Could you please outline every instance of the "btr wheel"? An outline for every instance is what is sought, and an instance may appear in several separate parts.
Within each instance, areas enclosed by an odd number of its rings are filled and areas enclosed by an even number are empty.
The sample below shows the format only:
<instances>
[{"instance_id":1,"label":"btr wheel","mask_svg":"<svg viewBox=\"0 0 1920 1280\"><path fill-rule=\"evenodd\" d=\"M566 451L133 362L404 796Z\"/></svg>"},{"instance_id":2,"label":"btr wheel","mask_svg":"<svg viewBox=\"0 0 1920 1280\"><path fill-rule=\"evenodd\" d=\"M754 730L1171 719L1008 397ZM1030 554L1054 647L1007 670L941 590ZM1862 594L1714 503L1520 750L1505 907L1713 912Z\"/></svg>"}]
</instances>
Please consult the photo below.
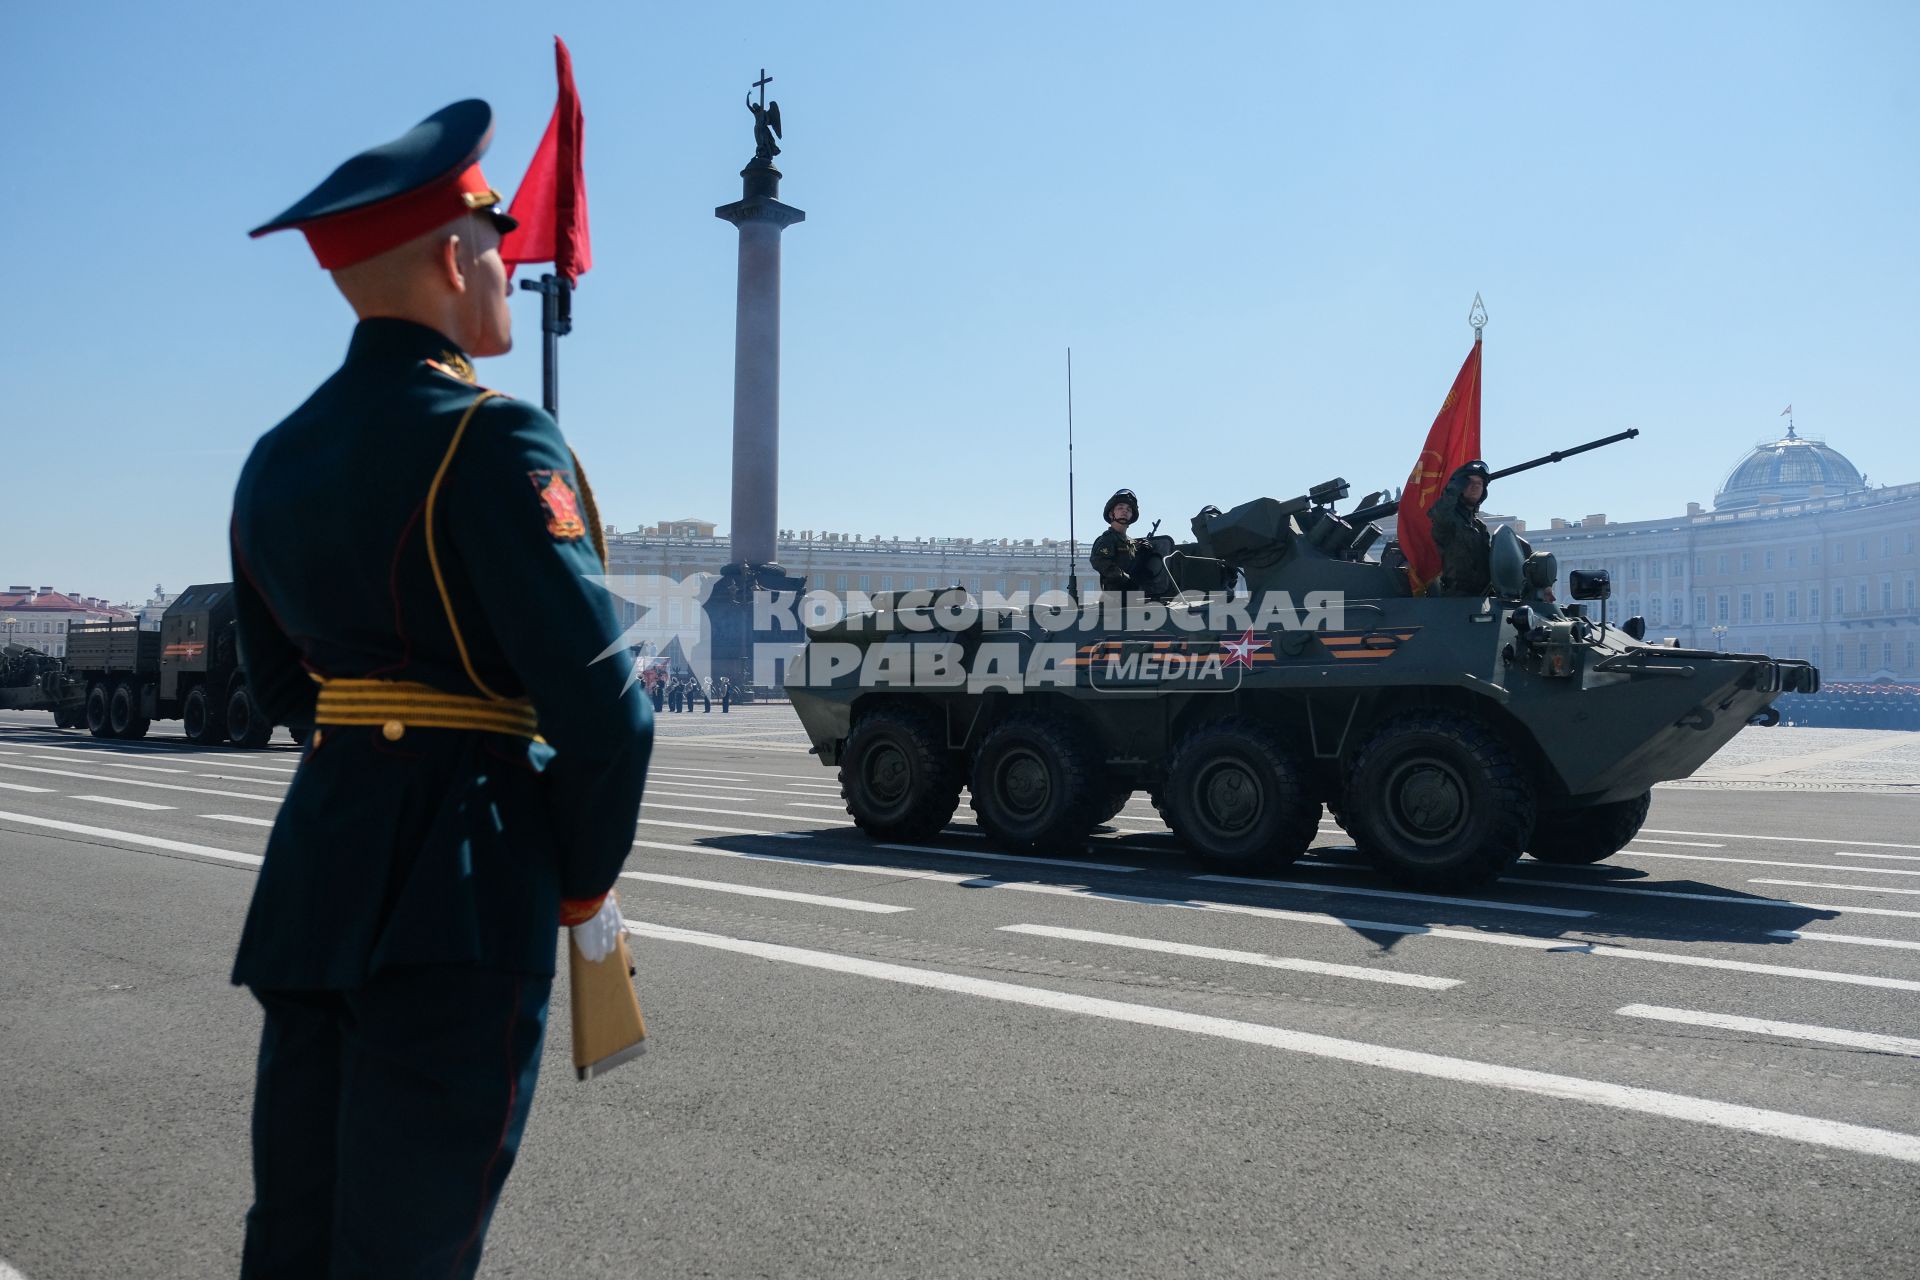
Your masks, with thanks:
<instances>
[{"instance_id":1,"label":"btr wheel","mask_svg":"<svg viewBox=\"0 0 1920 1280\"><path fill-rule=\"evenodd\" d=\"M1603 860L1621 849L1636 836L1650 809L1651 791L1625 800L1538 815L1527 850L1535 860L1555 864L1592 864Z\"/></svg>"},{"instance_id":2,"label":"btr wheel","mask_svg":"<svg viewBox=\"0 0 1920 1280\"><path fill-rule=\"evenodd\" d=\"M188 693L182 708L183 729L188 740L199 745L216 745L224 739L224 718L215 714L213 703L204 685L197 685Z\"/></svg>"},{"instance_id":3,"label":"btr wheel","mask_svg":"<svg viewBox=\"0 0 1920 1280\"><path fill-rule=\"evenodd\" d=\"M841 794L856 825L872 837L884 840L917 840L934 836L947 825L958 805L963 773L946 747L944 730L932 714L909 706L883 704L860 715L849 734L840 767Z\"/></svg>"},{"instance_id":4,"label":"btr wheel","mask_svg":"<svg viewBox=\"0 0 1920 1280\"><path fill-rule=\"evenodd\" d=\"M1402 714L1381 725L1361 748L1349 778L1341 813L1361 852L1388 878L1421 887L1454 888L1492 880L1517 859L1533 830L1534 804L1528 778L1513 754L1487 726L1467 716L1439 709Z\"/></svg>"},{"instance_id":5,"label":"btr wheel","mask_svg":"<svg viewBox=\"0 0 1920 1280\"><path fill-rule=\"evenodd\" d=\"M226 734L236 746L252 749L265 746L271 736L272 725L262 712L244 684L233 689L228 698L226 709Z\"/></svg>"},{"instance_id":6,"label":"btr wheel","mask_svg":"<svg viewBox=\"0 0 1920 1280\"><path fill-rule=\"evenodd\" d=\"M1179 743L1170 762L1164 796L1165 815L1175 834L1193 855L1221 870L1244 871L1289 865L1309 847L1317 831L1320 804L1310 799L1304 771L1271 730L1255 721L1233 717L1199 727Z\"/></svg>"},{"instance_id":7,"label":"btr wheel","mask_svg":"<svg viewBox=\"0 0 1920 1280\"><path fill-rule=\"evenodd\" d=\"M85 725L93 737L107 739L114 737L110 718L111 700L108 684L96 681L89 690L85 702Z\"/></svg>"},{"instance_id":8,"label":"btr wheel","mask_svg":"<svg viewBox=\"0 0 1920 1280\"><path fill-rule=\"evenodd\" d=\"M1030 711L1008 719L989 732L974 761L970 779L971 805L982 828L1001 846L1013 852L1045 851L1072 854L1083 850L1105 795L1096 781L1097 760L1094 751L1073 725Z\"/></svg>"},{"instance_id":9,"label":"btr wheel","mask_svg":"<svg viewBox=\"0 0 1920 1280\"><path fill-rule=\"evenodd\" d=\"M141 712L139 689L131 680L123 679L115 683L109 698L108 717L110 736L116 739L136 740L144 737L151 722Z\"/></svg>"}]
</instances>

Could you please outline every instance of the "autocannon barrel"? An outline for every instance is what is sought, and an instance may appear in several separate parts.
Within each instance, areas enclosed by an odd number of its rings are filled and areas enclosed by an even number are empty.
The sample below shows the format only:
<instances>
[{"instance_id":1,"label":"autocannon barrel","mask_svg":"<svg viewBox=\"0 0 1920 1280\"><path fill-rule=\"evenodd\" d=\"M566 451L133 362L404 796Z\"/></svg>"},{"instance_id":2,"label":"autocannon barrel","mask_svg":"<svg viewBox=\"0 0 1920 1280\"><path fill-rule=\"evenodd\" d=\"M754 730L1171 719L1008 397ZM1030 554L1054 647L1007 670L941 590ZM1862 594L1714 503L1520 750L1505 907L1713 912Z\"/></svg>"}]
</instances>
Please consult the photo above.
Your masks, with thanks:
<instances>
[{"instance_id":1,"label":"autocannon barrel","mask_svg":"<svg viewBox=\"0 0 1920 1280\"><path fill-rule=\"evenodd\" d=\"M1563 450L1557 450L1543 456L1490 473L1489 480L1497 480L1602 447L1637 437L1639 433L1638 429L1630 429L1607 437ZM1382 519L1395 514L1399 506L1399 499L1393 499L1357 509L1341 517L1350 524Z\"/></svg>"}]
</instances>

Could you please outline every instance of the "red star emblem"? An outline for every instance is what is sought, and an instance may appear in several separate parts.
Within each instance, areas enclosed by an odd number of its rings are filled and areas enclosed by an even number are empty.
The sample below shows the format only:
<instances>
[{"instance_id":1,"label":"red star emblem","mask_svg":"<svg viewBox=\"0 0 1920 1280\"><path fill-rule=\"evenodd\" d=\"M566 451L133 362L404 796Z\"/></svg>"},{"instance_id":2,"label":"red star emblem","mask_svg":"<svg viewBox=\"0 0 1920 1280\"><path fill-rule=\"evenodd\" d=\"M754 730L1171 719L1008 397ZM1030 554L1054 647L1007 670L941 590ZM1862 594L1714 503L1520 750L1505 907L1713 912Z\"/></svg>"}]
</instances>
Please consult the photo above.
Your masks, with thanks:
<instances>
[{"instance_id":1,"label":"red star emblem","mask_svg":"<svg viewBox=\"0 0 1920 1280\"><path fill-rule=\"evenodd\" d=\"M1269 648L1270 642L1262 640L1256 640L1254 631L1250 628L1237 637L1221 639L1222 651L1227 655L1223 665L1223 669L1239 666L1251 669L1253 665L1251 658L1256 651Z\"/></svg>"}]
</instances>

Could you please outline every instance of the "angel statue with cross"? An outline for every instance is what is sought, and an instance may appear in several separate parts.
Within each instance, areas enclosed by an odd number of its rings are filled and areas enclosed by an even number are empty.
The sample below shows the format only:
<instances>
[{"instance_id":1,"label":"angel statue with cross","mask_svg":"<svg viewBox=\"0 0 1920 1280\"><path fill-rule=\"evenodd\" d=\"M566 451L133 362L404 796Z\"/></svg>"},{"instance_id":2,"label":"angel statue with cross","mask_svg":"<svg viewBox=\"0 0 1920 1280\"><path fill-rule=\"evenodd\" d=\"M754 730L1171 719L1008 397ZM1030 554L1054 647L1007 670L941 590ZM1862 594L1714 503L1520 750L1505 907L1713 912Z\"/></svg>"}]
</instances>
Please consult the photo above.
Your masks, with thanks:
<instances>
[{"instance_id":1,"label":"angel statue with cross","mask_svg":"<svg viewBox=\"0 0 1920 1280\"><path fill-rule=\"evenodd\" d=\"M755 162L771 163L772 158L781 152L775 140L782 132L781 118L778 102L766 103L765 98L765 86L772 81L762 69L760 79L753 84L760 91L761 103L755 104L751 91L747 96L746 105L754 117L754 134L756 145Z\"/></svg>"}]
</instances>

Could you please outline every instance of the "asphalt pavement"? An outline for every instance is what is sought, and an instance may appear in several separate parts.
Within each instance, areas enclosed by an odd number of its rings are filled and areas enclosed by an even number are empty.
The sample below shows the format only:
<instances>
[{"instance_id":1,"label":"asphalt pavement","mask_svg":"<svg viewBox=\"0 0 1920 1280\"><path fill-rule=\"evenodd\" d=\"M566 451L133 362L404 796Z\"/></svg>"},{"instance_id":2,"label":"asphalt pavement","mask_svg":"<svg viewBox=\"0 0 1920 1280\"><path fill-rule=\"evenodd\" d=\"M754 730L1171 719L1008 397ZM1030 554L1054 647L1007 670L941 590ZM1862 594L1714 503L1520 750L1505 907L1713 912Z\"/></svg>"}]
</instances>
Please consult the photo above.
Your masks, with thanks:
<instances>
[{"instance_id":1,"label":"asphalt pavement","mask_svg":"<svg viewBox=\"0 0 1920 1280\"><path fill-rule=\"evenodd\" d=\"M785 705L662 716L646 804L622 887L653 1041L645 1057L585 1085L572 1081L565 999L556 999L539 1096L481 1268L488 1277L1531 1276L1893 1276L1913 1270L1920 1212L1920 733L1750 729L1693 781L1656 789L1651 818L1629 850L1594 868L1521 863L1497 885L1448 897L1400 891L1370 875L1330 821L1309 857L1266 881L1213 877L1181 854L1140 795L1080 859L1006 858L981 840L965 804L945 834L920 845L877 845L857 833ZM265 838L300 751L283 738L262 752L192 748L165 722L143 743L103 743L30 714L0 714L0 1279L234 1275L248 1190L247 1129L259 1011L227 975Z\"/></svg>"}]
</instances>

